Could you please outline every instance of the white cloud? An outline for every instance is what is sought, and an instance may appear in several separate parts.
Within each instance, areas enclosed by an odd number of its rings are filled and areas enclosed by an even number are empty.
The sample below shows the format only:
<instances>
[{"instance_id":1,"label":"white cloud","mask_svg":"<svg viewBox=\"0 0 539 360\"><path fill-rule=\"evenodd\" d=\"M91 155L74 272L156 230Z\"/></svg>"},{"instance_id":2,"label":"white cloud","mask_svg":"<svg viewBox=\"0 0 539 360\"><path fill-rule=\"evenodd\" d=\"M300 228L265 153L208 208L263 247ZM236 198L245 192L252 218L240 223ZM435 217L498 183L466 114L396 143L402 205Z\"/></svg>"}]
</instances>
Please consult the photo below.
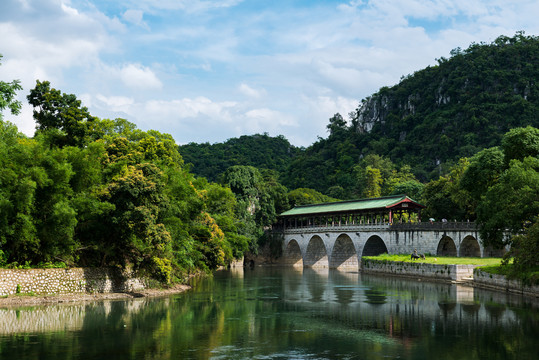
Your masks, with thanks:
<instances>
[{"instance_id":1,"label":"white cloud","mask_svg":"<svg viewBox=\"0 0 539 360\"><path fill-rule=\"evenodd\" d=\"M97 94L96 97L97 102L96 106L99 106L110 110L108 111L129 113L132 106L135 103L133 98L122 96L110 96L108 97L101 94Z\"/></svg>"},{"instance_id":2,"label":"white cloud","mask_svg":"<svg viewBox=\"0 0 539 360\"><path fill-rule=\"evenodd\" d=\"M265 90L257 90L244 83L241 83L239 87L240 92L245 95L252 98L259 98L264 95L266 94Z\"/></svg>"},{"instance_id":3,"label":"white cloud","mask_svg":"<svg viewBox=\"0 0 539 360\"><path fill-rule=\"evenodd\" d=\"M291 116L282 112L266 108L258 108L247 111L244 115L246 121L236 124L237 128L242 129L241 133L254 133L273 132L278 131L284 127L297 127L297 121Z\"/></svg>"},{"instance_id":4,"label":"white cloud","mask_svg":"<svg viewBox=\"0 0 539 360\"><path fill-rule=\"evenodd\" d=\"M126 21L135 25L140 26L144 28L149 29L148 25L143 21L143 17L144 13L142 10L128 9L122 14L122 18Z\"/></svg>"},{"instance_id":5,"label":"white cloud","mask_svg":"<svg viewBox=\"0 0 539 360\"><path fill-rule=\"evenodd\" d=\"M162 0L158 1L150 0L136 0L130 2L133 3L152 11L163 10L181 10L190 13L202 12L213 9L226 8L235 6L244 1L242 0Z\"/></svg>"},{"instance_id":6,"label":"white cloud","mask_svg":"<svg viewBox=\"0 0 539 360\"><path fill-rule=\"evenodd\" d=\"M120 69L120 77L124 84L131 88L144 89L158 89L162 87L162 83L151 69L143 66L139 64L129 64Z\"/></svg>"}]
</instances>

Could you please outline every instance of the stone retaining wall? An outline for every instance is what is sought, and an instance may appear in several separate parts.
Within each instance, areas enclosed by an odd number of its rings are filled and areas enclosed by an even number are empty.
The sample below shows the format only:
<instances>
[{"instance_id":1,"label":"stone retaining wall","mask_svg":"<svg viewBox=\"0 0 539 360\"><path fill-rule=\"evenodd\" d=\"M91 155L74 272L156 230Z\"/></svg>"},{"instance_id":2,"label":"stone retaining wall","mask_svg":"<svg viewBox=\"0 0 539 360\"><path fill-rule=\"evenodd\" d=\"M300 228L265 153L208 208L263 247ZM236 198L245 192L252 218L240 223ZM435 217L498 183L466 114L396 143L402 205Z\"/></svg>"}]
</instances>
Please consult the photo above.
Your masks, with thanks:
<instances>
[{"instance_id":1,"label":"stone retaining wall","mask_svg":"<svg viewBox=\"0 0 539 360\"><path fill-rule=\"evenodd\" d=\"M504 275L492 274L483 271L479 269L475 269L473 273L474 281L474 285L481 287L488 288L521 294L530 296L539 297L539 286L527 286L523 285L521 281L517 280L513 280L507 279Z\"/></svg>"},{"instance_id":2,"label":"stone retaining wall","mask_svg":"<svg viewBox=\"0 0 539 360\"><path fill-rule=\"evenodd\" d=\"M423 263L419 261L411 263L405 262L363 259L361 260L361 271L372 273L383 273L404 276L418 276L450 281L461 281L465 278L473 276L473 269L478 265L443 265Z\"/></svg>"},{"instance_id":3,"label":"stone retaining wall","mask_svg":"<svg viewBox=\"0 0 539 360\"><path fill-rule=\"evenodd\" d=\"M11 295L18 293L23 294L66 294L87 293L126 292L139 291L145 288L144 282L140 279L124 275L119 269L105 268L73 268L69 269L0 269L0 296Z\"/></svg>"}]
</instances>

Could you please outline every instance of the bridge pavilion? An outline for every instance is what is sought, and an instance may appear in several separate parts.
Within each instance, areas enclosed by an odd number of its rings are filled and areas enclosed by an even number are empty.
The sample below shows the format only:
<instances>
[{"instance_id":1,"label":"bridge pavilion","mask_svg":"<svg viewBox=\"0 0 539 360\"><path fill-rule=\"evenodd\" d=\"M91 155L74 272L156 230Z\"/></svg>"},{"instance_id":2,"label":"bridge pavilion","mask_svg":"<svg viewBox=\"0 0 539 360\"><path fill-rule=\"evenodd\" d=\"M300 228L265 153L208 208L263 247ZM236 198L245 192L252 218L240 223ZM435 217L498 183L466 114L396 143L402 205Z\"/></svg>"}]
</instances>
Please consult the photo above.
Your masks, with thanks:
<instances>
[{"instance_id":1,"label":"bridge pavilion","mask_svg":"<svg viewBox=\"0 0 539 360\"><path fill-rule=\"evenodd\" d=\"M325 227L349 225L388 225L405 221L412 219L417 222L421 222L421 210L426 207L405 195L396 195L377 198L364 199L298 206L281 214L281 218L284 229L307 227Z\"/></svg>"},{"instance_id":2,"label":"bridge pavilion","mask_svg":"<svg viewBox=\"0 0 539 360\"><path fill-rule=\"evenodd\" d=\"M474 257L495 256L498 250L484 248L480 240L476 224L472 222L443 221L439 222L421 222L421 211L426 207L405 195L397 195L377 198L298 206L281 214L279 222L273 229L283 235L283 250L282 263L286 265L310 267L349 268L358 268L362 256L371 256L383 253L396 254L409 254L416 249L421 253L439 256L470 256Z\"/></svg>"}]
</instances>

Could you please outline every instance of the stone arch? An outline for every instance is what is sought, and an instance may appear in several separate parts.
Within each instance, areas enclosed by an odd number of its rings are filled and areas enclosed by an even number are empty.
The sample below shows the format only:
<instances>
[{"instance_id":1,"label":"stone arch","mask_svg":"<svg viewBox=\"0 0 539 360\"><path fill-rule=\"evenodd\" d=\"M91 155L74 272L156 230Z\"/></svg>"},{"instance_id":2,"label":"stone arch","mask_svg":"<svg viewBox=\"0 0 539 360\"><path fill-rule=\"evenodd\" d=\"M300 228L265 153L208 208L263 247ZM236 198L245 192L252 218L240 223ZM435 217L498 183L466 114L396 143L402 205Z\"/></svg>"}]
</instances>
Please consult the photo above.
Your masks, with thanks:
<instances>
[{"instance_id":1,"label":"stone arch","mask_svg":"<svg viewBox=\"0 0 539 360\"><path fill-rule=\"evenodd\" d=\"M303 267L303 259L300 247L298 243L295 239L291 239L288 243L284 251L283 256L283 263L286 265L290 265L296 267Z\"/></svg>"},{"instance_id":2,"label":"stone arch","mask_svg":"<svg viewBox=\"0 0 539 360\"><path fill-rule=\"evenodd\" d=\"M388 250L383 240L377 235L373 235L368 239L363 248L362 255L363 256L376 256L384 253L388 253Z\"/></svg>"},{"instance_id":3,"label":"stone arch","mask_svg":"<svg viewBox=\"0 0 539 360\"><path fill-rule=\"evenodd\" d=\"M457 256L457 251L455 243L451 237L447 236L443 236L441 240L439 242L437 248L437 253L436 251L437 256Z\"/></svg>"},{"instance_id":4,"label":"stone arch","mask_svg":"<svg viewBox=\"0 0 539 360\"><path fill-rule=\"evenodd\" d=\"M462 241L459 248L459 256L462 257L481 257L481 251L480 246L477 240L473 236L469 235L462 240Z\"/></svg>"},{"instance_id":5,"label":"stone arch","mask_svg":"<svg viewBox=\"0 0 539 360\"><path fill-rule=\"evenodd\" d=\"M340 234L337 238L333 247L329 265L330 268L345 269L358 269L358 262L357 253L351 238L345 234Z\"/></svg>"},{"instance_id":6,"label":"stone arch","mask_svg":"<svg viewBox=\"0 0 539 360\"><path fill-rule=\"evenodd\" d=\"M304 267L328 267L328 256L326 248L324 242L320 236L314 235L310 240L307 247L304 259Z\"/></svg>"}]
</instances>

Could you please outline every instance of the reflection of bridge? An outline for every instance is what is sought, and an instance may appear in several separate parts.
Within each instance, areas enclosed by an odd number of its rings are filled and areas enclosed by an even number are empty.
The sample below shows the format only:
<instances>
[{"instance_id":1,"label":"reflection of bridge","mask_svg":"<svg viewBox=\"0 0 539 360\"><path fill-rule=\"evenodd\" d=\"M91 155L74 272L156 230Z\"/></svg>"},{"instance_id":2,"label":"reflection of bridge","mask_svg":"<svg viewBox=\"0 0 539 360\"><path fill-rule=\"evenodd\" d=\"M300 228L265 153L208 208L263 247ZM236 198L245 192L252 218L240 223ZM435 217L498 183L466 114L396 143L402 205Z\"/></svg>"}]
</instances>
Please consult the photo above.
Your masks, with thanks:
<instances>
[{"instance_id":1,"label":"reflection of bridge","mask_svg":"<svg viewBox=\"0 0 539 360\"><path fill-rule=\"evenodd\" d=\"M361 322L363 327L365 323L371 323L371 319L394 316L402 318L400 324L406 326L413 326L414 318L417 324L423 319L441 326L439 322L457 324L460 328L464 322L471 326L486 325L513 325L525 320L512 310L521 306L523 299L519 297L465 286L428 282L420 282L409 279L324 269L289 269L283 273L283 298L285 303L293 305L296 312L298 307L319 308L332 319L339 318L343 324L353 321ZM383 326L388 322L376 321ZM343 319L352 314L352 319Z\"/></svg>"},{"instance_id":2,"label":"reflection of bridge","mask_svg":"<svg viewBox=\"0 0 539 360\"><path fill-rule=\"evenodd\" d=\"M382 198L297 207L282 214L284 231L283 260L285 264L295 266L337 268L359 268L361 256L370 256L386 253L392 254L411 253L416 249L420 252L440 256L481 257L499 255L490 249L485 249L479 240L478 232L474 223L443 222L421 222L420 213L423 206L405 196L394 196Z\"/></svg>"}]
</instances>

